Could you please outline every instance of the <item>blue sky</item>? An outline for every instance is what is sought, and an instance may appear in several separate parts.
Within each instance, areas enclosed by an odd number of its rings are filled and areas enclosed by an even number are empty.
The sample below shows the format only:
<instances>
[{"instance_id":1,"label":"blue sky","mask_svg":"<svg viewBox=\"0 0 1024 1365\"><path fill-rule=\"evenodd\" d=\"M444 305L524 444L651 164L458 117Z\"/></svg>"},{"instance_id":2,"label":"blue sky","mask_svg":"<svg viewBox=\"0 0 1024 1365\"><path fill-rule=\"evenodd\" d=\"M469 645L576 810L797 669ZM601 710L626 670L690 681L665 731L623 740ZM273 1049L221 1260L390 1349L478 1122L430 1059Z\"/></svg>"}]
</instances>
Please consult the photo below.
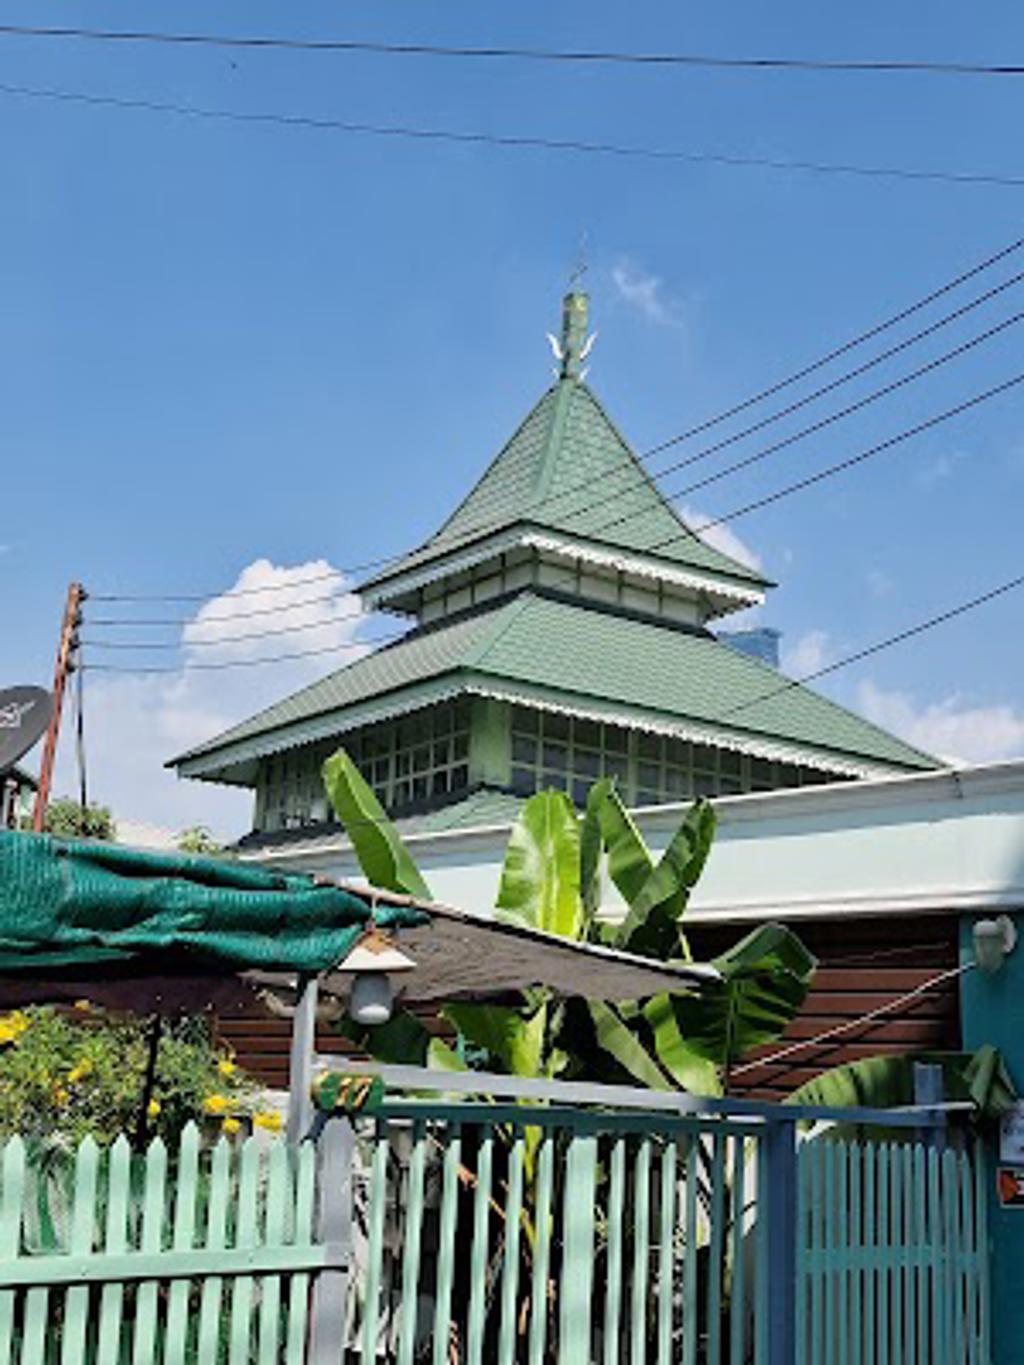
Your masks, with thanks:
<instances>
[{"instance_id":1,"label":"blue sky","mask_svg":"<svg viewBox=\"0 0 1024 1365\"><path fill-rule=\"evenodd\" d=\"M596 343L590 382L640 451L747 396L1020 236L1024 189L461 146L206 120L0 93L2 484L0 499L0 656L4 682L48 681L65 583L77 576L95 593L196 593L293 580L396 552L433 530L547 384L547 343L582 230L587 231ZM680 71L103 45L0 37L0 85L387 124L598 140L747 156L1024 175L1019 136L1024 80ZM736 522L732 530L778 583L762 618L783 631L788 667L800 670L865 645L1022 571L1019 512L1024 498L1023 390L1017 390L815 489ZM930 5L927 27L905 6L528 4L482 7L453 1L444 5L0 4L0 20L443 42L986 61L1024 58L1024 14L1017 5ZM327 669L323 659L215 673L87 677L91 786L123 818L180 826L202 818L229 832L245 826L247 802L165 777L160 759ZM835 676L830 693L946 753L977 760L1024 751L1022 595ZM683 498L698 514L718 516L798 476L873 443L1017 372L1022 327L1013 327L959 361L737 477ZM884 368L892 379L1024 307L1019 286ZM305 647L354 638L342 577L317 631L284 637ZM104 655L122 666L198 659L195 627L187 652ZM1020 255L955 296L959 304L1022 268ZM852 399L883 382L882 369L842 391ZM811 409L807 421L839 405L835 397ZM173 644L180 627L146 632Z\"/></svg>"}]
</instances>

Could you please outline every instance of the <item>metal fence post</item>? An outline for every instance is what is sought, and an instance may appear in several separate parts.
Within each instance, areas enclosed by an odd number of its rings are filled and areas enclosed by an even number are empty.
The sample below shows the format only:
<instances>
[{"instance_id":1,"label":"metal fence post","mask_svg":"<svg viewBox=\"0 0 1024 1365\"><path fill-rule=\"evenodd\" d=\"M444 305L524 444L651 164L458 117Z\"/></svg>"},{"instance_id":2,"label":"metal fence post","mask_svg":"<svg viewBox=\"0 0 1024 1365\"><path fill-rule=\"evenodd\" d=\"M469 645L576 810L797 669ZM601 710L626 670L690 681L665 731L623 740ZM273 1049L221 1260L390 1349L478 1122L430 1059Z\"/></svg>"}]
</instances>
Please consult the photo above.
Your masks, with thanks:
<instances>
[{"instance_id":1,"label":"metal fence post","mask_svg":"<svg viewBox=\"0 0 1024 1365\"><path fill-rule=\"evenodd\" d=\"M349 1282L351 1273L353 1242L353 1199L352 1180L355 1137L353 1128L348 1118L331 1118L326 1123L319 1143L317 1176L319 1191L317 1227L318 1241L332 1252L337 1267L321 1271L314 1284L313 1292L308 1365L338 1365L345 1357L345 1337Z\"/></svg>"},{"instance_id":2,"label":"metal fence post","mask_svg":"<svg viewBox=\"0 0 1024 1365\"><path fill-rule=\"evenodd\" d=\"M316 976L301 976L293 1018L290 1045L289 1085L286 1133L289 1143L297 1143L307 1136L313 1117L312 1084L315 1047L316 1014L318 999L318 980Z\"/></svg>"},{"instance_id":3,"label":"metal fence post","mask_svg":"<svg viewBox=\"0 0 1024 1365\"><path fill-rule=\"evenodd\" d=\"M797 1193L797 1150L795 1121L773 1118L766 1123L764 1138L767 1190L757 1192L759 1203L764 1199L764 1212L767 1218L767 1359L764 1365L793 1365L796 1359Z\"/></svg>"}]
</instances>

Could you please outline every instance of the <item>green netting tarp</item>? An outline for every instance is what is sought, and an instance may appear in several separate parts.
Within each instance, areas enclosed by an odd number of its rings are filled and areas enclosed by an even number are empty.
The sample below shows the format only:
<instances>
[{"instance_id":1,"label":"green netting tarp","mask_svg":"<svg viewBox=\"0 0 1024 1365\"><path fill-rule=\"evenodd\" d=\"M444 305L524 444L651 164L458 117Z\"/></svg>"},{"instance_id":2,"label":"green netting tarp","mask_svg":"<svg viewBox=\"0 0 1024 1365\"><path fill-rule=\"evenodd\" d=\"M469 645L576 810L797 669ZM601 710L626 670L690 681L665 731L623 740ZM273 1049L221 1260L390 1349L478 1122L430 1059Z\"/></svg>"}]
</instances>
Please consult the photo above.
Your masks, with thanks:
<instances>
[{"instance_id":1,"label":"green netting tarp","mask_svg":"<svg viewBox=\"0 0 1024 1365\"><path fill-rule=\"evenodd\" d=\"M318 885L308 876L282 874L224 859L146 852L110 845L15 832L0 832L0 972L25 972L139 958L170 951L205 963L236 969L322 971L340 962L372 919L382 926L423 922L427 915L412 908L380 906L373 910L367 901L338 887Z\"/></svg>"}]
</instances>

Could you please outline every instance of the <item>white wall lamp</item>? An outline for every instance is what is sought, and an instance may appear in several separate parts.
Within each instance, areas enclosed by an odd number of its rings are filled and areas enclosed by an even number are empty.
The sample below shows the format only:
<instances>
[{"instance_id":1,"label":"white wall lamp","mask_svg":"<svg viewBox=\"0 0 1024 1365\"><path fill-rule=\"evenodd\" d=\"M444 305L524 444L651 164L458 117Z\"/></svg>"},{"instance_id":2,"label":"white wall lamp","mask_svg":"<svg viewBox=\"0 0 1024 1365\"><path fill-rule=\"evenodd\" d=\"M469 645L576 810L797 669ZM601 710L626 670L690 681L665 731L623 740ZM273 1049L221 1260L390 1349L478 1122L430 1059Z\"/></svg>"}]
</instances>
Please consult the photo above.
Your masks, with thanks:
<instances>
[{"instance_id":1,"label":"white wall lamp","mask_svg":"<svg viewBox=\"0 0 1024 1365\"><path fill-rule=\"evenodd\" d=\"M371 1027L386 1023L393 1013L394 991L391 974L411 970L416 966L415 962L400 950L393 939L377 928L371 928L362 937L344 960L338 964L337 970L353 974L348 1003L348 1012L354 1023Z\"/></svg>"},{"instance_id":2,"label":"white wall lamp","mask_svg":"<svg viewBox=\"0 0 1024 1365\"><path fill-rule=\"evenodd\" d=\"M973 939L976 962L979 968L987 974L994 974L1001 968L1007 955L1014 950L1017 940L1017 932L1013 921L1006 913L997 917L977 920L973 926Z\"/></svg>"}]
</instances>

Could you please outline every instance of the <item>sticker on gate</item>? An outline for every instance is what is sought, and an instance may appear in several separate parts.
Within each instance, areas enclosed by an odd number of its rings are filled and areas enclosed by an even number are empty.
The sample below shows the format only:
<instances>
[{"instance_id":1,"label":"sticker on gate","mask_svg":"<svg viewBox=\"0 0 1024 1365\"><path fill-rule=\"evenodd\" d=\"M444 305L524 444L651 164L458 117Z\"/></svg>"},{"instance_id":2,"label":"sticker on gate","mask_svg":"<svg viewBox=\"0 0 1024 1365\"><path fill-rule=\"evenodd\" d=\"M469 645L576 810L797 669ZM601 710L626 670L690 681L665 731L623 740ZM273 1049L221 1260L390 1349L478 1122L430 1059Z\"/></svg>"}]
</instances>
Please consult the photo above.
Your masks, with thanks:
<instances>
[{"instance_id":1,"label":"sticker on gate","mask_svg":"<svg viewBox=\"0 0 1024 1365\"><path fill-rule=\"evenodd\" d=\"M997 1171L997 1192L1000 1206L1006 1208L1024 1208L1024 1168L999 1167Z\"/></svg>"}]
</instances>

